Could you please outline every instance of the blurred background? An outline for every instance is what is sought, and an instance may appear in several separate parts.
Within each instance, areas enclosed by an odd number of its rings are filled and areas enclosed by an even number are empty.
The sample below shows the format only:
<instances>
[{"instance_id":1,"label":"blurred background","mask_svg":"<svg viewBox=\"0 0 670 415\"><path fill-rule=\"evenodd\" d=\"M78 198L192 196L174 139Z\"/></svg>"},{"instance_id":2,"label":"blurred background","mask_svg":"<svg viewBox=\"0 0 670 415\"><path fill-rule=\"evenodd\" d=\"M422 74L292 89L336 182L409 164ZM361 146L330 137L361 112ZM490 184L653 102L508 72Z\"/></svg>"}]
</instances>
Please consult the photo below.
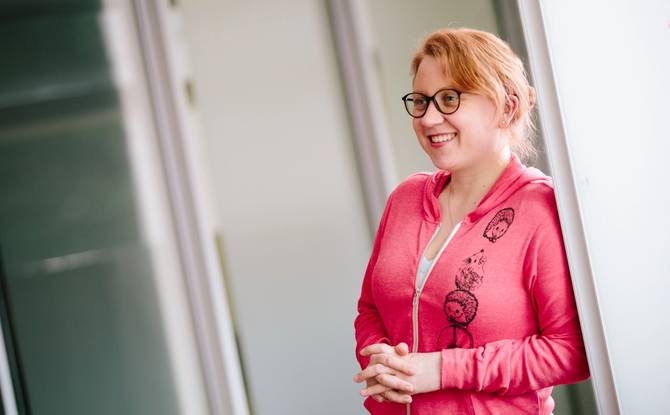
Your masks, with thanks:
<instances>
[{"instance_id":1,"label":"blurred background","mask_svg":"<svg viewBox=\"0 0 670 415\"><path fill-rule=\"evenodd\" d=\"M413 50L424 35L437 28L467 26L493 32L506 39L526 62L527 56L516 1L292 0L3 0L0 7L0 262L3 338L0 374L4 414L364 414L358 386L351 381L358 368L354 355L353 323L362 277L384 199L398 182L413 172L434 170L418 145L399 98L411 89L409 65ZM555 389L556 415L596 414L589 381ZM531 163L550 174L544 155Z\"/></svg>"}]
</instances>

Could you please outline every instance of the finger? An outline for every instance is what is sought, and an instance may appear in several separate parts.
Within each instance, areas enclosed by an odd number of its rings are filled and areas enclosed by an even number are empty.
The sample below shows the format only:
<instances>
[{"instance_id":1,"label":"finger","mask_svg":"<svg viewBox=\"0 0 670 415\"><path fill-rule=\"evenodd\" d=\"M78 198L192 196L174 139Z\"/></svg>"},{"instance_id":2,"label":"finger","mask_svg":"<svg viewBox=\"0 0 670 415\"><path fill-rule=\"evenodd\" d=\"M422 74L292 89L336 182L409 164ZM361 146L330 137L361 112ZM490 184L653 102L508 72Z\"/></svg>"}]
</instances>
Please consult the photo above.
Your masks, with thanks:
<instances>
[{"instance_id":1,"label":"finger","mask_svg":"<svg viewBox=\"0 0 670 415\"><path fill-rule=\"evenodd\" d=\"M366 380L366 386L368 387L373 385L378 384L378 382L375 378L371 378Z\"/></svg>"},{"instance_id":2,"label":"finger","mask_svg":"<svg viewBox=\"0 0 670 415\"><path fill-rule=\"evenodd\" d=\"M373 364L369 365L366 369L358 373L354 378L354 382L359 383L365 380L371 379L378 375L386 373L387 374L392 374L395 372L388 367L382 364L376 363L378 364Z\"/></svg>"},{"instance_id":3,"label":"finger","mask_svg":"<svg viewBox=\"0 0 670 415\"><path fill-rule=\"evenodd\" d=\"M375 377L375 378L380 384L384 385L390 389L397 390L401 392L414 393L414 388L412 384L399 378L399 377L387 374L382 374Z\"/></svg>"},{"instance_id":4,"label":"finger","mask_svg":"<svg viewBox=\"0 0 670 415\"><path fill-rule=\"evenodd\" d=\"M372 395L372 398L376 400L377 402L382 403L385 401L381 393L376 395ZM371 379L369 379L366 383L367 387L369 387L378 384L377 380L373 378Z\"/></svg>"},{"instance_id":5,"label":"finger","mask_svg":"<svg viewBox=\"0 0 670 415\"><path fill-rule=\"evenodd\" d=\"M390 355L382 355L375 359L375 364L381 364L391 369L403 372L404 373L409 376L415 375L415 370L413 366L406 358L402 357L398 357Z\"/></svg>"},{"instance_id":6,"label":"finger","mask_svg":"<svg viewBox=\"0 0 670 415\"><path fill-rule=\"evenodd\" d=\"M403 342L401 342L395 346L395 352L402 356L409 354L409 349L407 344Z\"/></svg>"},{"instance_id":7,"label":"finger","mask_svg":"<svg viewBox=\"0 0 670 415\"><path fill-rule=\"evenodd\" d=\"M372 386L370 386L361 390L361 395L364 396L373 396L387 391L391 389L382 384L376 384Z\"/></svg>"},{"instance_id":8,"label":"finger","mask_svg":"<svg viewBox=\"0 0 670 415\"><path fill-rule=\"evenodd\" d=\"M401 393L397 393L399 392L392 390L390 390L382 394L383 397L388 400L393 402L400 403L411 403L413 398L409 395Z\"/></svg>"},{"instance_id":9,"label":"finger","mask_svg":"<svg viewBox=\"0 0 670 415\"><path fill-rule=\"evenodd\" d=\"M388 344L382 343L377 343L365 347L359 352L362 356L366 356L374 354L382 353L386 353L393 350Z\"/></svg>"}]
</instances>

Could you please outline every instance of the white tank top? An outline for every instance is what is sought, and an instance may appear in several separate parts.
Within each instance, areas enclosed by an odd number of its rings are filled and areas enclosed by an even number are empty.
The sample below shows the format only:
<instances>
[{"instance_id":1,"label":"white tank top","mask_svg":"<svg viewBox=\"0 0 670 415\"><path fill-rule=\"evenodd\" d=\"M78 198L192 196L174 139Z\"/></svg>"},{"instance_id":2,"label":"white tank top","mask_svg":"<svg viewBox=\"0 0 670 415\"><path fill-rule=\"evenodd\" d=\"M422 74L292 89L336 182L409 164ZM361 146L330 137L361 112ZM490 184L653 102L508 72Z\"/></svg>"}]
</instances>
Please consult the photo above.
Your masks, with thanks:
<instances>
[{"instance_id":1,"label":"white tank top","mask_svg":"<svg viewBox=\"0 0 670 415\"><path fill-rule=\"evenodd\" d=\"M417 284L417 288L421 287L434 260L429 260L424 256L426 255L422 255L421 258L418 271L418 277L416 282Z\"/></svg>"}]
</instances>

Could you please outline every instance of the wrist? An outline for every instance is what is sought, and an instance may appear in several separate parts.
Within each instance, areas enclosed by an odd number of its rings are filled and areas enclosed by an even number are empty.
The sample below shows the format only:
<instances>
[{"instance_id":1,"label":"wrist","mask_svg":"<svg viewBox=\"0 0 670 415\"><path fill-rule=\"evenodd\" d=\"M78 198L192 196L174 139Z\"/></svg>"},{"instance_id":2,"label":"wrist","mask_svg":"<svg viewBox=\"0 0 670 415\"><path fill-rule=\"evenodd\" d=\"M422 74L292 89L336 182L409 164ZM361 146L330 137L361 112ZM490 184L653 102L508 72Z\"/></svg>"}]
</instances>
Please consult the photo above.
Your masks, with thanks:
<instances>
[{"instance_id":1,"label":"wrist","mask_svg":"<svg viewBox=\"0 0 670 415\"><path fill-rule=\"evenodd\" d=\"M414 377L416 382L415 385L415 393L423 393L436 391L441 389L441 372L442 361L441 352L430 352L428 353L419 353L415 354L415 358L417 358L418 368L418 373Z\"/></svg>"}]
</instances>

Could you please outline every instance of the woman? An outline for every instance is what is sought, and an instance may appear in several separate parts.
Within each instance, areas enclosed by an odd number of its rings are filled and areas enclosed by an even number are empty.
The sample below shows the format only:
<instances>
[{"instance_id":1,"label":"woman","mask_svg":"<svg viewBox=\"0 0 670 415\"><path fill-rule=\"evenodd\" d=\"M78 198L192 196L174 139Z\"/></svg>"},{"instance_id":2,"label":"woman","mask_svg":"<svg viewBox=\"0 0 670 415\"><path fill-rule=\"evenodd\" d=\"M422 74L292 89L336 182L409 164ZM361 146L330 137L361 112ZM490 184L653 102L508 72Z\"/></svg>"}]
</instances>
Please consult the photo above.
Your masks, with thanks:
<instances>
[{"instance_id":1,"label":"woman","mask_svg":"<svg viewBox=\"0 0 670 415\"><path fill-rule=\"evenodd\" d=\"M532 130L531 111L535 101L534 89L529 86L521 61L504 42L489 33L468 29L449 29L433 32L424 41L412 61L413 92L402 97L420 145L438 170L431 174L416 174L403 181L390 195L382 217L364 279L355 323L358 357L362 370L353 380L365 383L366 408L373 414L551 414L554 404L550 394L554 385L581 381L589 375L556 208L551 178L534 168L523 165L519 158L534 153L529 135Z\"/></svg>"}]
</instances>

